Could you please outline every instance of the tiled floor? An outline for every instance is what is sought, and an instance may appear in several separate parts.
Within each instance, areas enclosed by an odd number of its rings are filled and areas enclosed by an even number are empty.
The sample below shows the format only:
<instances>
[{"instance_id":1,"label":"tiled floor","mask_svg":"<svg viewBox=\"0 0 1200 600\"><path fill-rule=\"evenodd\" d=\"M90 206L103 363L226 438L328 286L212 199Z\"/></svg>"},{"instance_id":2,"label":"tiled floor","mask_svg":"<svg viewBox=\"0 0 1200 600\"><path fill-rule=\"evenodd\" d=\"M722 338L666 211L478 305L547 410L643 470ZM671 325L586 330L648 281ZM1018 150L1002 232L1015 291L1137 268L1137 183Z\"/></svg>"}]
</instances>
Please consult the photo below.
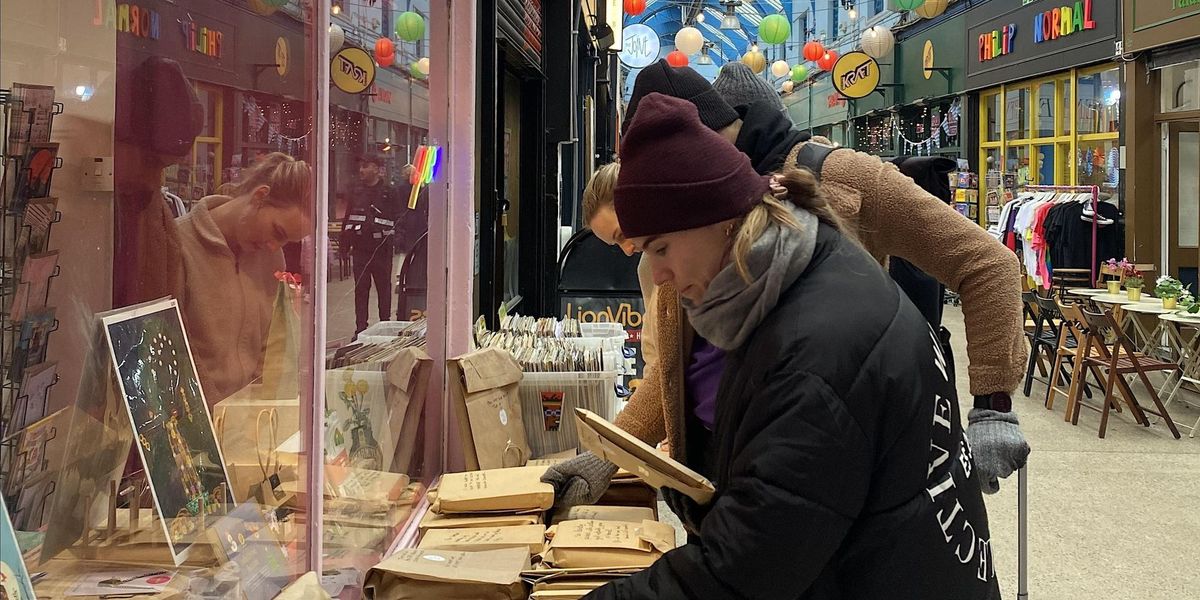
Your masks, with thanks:
<instances>
[{"instance_id":1,"label":"tiled floor","mask_svg":"<svg viewBox=\"0 0 1200 600\"><path fill-rule=\"evenodd\" d=\"M1099 414L1084 409L1077 427L1063 421L1063 401L1056 401L1055 411L1044 409L1045 385L1036 381L1029 399L1018 393L1013 403L1033 451L1028 464L1030 600L1117 599L1138 600L1200 598L1200 438L1174 439L1163 423L1147 428L1135 424L1127 413L1110 416L1108 432L1103 440L1097 438ZM1015 476L1003 482L1000 493L987 498L997 569L1006 600L1017 598L1017 497ZM966 381L966 349L961 310L947 306L945 324L952 333L963 415L971 406ZM1195 408L1177 403L1170 407L1175 420L1193 424L1199 414ZM1134 385L1134 392L1143 400L1144 389Z\"/></svg>"}]
</instances>

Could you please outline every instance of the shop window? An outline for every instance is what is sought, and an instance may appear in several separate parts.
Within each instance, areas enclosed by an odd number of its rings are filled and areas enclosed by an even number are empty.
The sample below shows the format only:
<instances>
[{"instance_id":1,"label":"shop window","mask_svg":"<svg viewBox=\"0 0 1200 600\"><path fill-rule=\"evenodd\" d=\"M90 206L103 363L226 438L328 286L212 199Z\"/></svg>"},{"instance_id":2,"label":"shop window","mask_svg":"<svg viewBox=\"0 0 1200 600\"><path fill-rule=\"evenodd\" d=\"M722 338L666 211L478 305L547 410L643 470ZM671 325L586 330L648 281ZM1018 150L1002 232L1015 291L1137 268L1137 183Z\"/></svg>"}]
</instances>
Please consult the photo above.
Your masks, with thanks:
<instances>
[{"instance_id":1,"label":"shop window","mask_svg":"<svg viewBox=\"0 0 1200 600\"><path fill-rule=\"evenodd\" d=\"M1056 99L1055 95L1056 83L1051 81L1041 83L1037 88L1037 95L1035 99L1035 126L1034 137L1041 138L1055 136L1055 117Z\"/></svg>"},{"instance_id":2,"label":"shop window","mask_svg":"<svg viewBox=\"0 0 1200 600\"><path fill-rule=\"evenodd\" d=\"M986 125L986 141L991 142L997 142L1001 141L1000 117L1000 106L1001 98L999 93L984 97L983 103L984 117Z\"/></svg>"},{"instance_id":3,"label":"shop window","mask_svg":"<svg viewBox=\"0 0 1200 600\"><path fill-rule=\"evenodd\" d=\"M1164 68L1159 71L1161 112L1167 113L1174 112L1200 110L1200 60Z\"/></svg>"},{"instance_id":4,"label":"shop window","mask_svg":"<svg viewBox=\"0 0 1200 600\"><path fill-rule=\"evenodd\" d=\"M1071 78L1059 79L1059 85L1062 92L1061 108L1059 116L1059 128L1058 135L1071 135L1073 123L1071 111L1072 103L1072 82Z\"/></svg>"},{"instance_id":5,"label":"shop window","mask_svg":"<svg viewBox=\"0 0 1200 600\"><path fill-rule=\"evenodd\" d=\"M1080 141L1077 145L1075 160L1076 176L1078 185L1095 185L1112 190L1116 188L1119 181L1119 148L1117 139L1092 141Z\"/></svg>"},{"instance_id":6,"label":"shop window","mask_svg":"<svg viewBox=\"0 0 1200 600\"><path fill-rule=\"evenodd\" d=\"M1034 147L1034 163L1031 167L1032 175L1034 179L1033 183L1040 185L1052 185L1056 183L1055 169L1056 161L1056 148L1054 144L1042 144Z\"/></svg>"},{"instance_id":7,"label":"shop window","mask_svg":"<svg viewBox=\"0 0 1200 600\"><path fill-rule=\"evenodd\" d=\"M1082 135L1087 134L1114 133L1118 132L1119 105L1121 96L1120 87L1119 70L1115 68L1079 77L1078 82L1076 113L1077 132Z\"/></svg>"},{"instance_id":8,"label":"shop window","mask_svg":"<svg viewBox=\"0 0 1200 600\"><path fill-rule=\"evenodd\" d=\"M1065 185L1069 184L1069 179L1073 163L1072 160L1071 145L1068 143L1060 143L1056 145L1055 161L1057 165L1056 178L1051 181L1042 182L1046 184Z\"/></svg>"},{"instance_id":9,"label":"shop window","mask_svg":"<svg viewBox=\"0 0 1200 600\"><path fill-rule=\"evenodd\" d=\"M1005 129L1007 139L1026 139L1028 135L1029 116L1028 112L1030 91L1028 87L1019 87L1005 91Z\"/></svg>"},{"instance_id":10,"label":"shop window","mask_svg":"<svg viewBox=\"0 0 1200 600\"><path fill-rule=\"evenodd\" d=\"M1006 151L1004 173L1016 173L1016 183L1020 186L1032 184L1034 172L1031 167L1029 159L1029 147L1024 145L1018 146L1009 146Z\"/></svg>"}]
</instances>

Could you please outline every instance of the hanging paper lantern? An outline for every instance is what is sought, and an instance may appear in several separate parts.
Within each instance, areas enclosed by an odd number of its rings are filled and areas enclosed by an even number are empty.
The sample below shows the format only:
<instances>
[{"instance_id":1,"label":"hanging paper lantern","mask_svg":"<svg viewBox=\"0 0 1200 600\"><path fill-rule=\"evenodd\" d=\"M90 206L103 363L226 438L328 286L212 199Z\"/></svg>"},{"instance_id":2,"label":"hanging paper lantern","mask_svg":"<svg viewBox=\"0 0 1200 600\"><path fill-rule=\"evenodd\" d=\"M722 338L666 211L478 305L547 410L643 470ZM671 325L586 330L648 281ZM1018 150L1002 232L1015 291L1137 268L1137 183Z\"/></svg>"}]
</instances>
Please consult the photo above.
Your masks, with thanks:
<instances>
[{"instance_id":1,"label":"hanging paper lantern","mask_svg":"<svg viewBox=\"0 0 1200 600\"><path fill-rule=\"evenodd\" d=\"M423 38L425 31L425 22L423 17L418 13L410 11L399 14L395 20L394 28L396 35L404 41L415 42Z\"/></svg>"},{"instance_id":2,"label":"hanging paper lantern","mask_svg":"<svg viewBox=\"0 0 1200 600\"><path fill-rule=\"evenodd\" d=\"M773 45L782 43L786 41L790 34L790 24L787 18L780 14L772 14L763 18L760 23L758 33L758 37L765 43Z\"/></svg>"},{"instance_id":3,"label":"hanging paper lantern","mask_svg":"<svg viewBox=\"0 0 1200 600\"><path fill-rule=\"evenodd\" d=\"M683 67L688 66L689 60L686 54L679 50L674 50L666 55L666 59L669 64L674 67Z\"/></svg>"},{"instance_id":4,"label":"hanging paper lantern","mask_svg":"<svg viewBox=\"0 0 1200 600\"><path fill-rule=\"evenodd\" d=\"M927 19L932 19L942 14L948 6L949 0L926 0L921 6L915 8L914 12L921 17Z\"/></svg>"},{"instance_id":5,"label":"hanging paper lantern","mask_svg":"<svg viewBox=\"0 0 1200 600\"><path fill-rule=\"evenodd\" d=\"M376 53L374 58L376 63L379 67L387 67L392 65L395 61L395 53L387 54L382 54Z\"/></svg>"},{"instance_id":6,"label":"hanging paper lantern","mask_svg":"<svg viewBox=\"0 0 1200 600\"><path fill-rule=\"evenodd\" d=\"M425 79L427 75L420 70L418 62L414 60L414 62L410 64L410 74L413 78L418 79Z\"/></svg>"},{"instance_id":7,"label":"hanging paper lantern","mask_svg":"<svg viewBox=\"0 0 1200 600\"><path fill-rule=\"evenodd\" d=\"M646 8L646 0L624 0L623 4L624 12L628 15L633 16L640 15Z\"/></svg>"},{"instance_id":8,"label":"hanging paper lantern","mask_svg":"<svg viewBox=\"0 0 1200 600\"><path fill-rule=\"evenodd\" d=\"M817 62L818 66L823 70L831 72L839 57L837 52L833 50L828 50Z\"/></svg>"},{"instance_id":9,"label":"hanging paper lantern","mask_svg":"<svg viewBox=\"0 0 1200 600\"><path fill-rule=\"evenodd\" d=\"M789 74L791 69L790 65L785 60L777 60L771 64L771 74L776 77L783 77Z\"/></svg>"},{"instance_id":10,"label":"hanging paper lantern","mask_svg":"<svg viewBox=\"0 0 1200 600\"><path fill-rule=\"evenodd\" d=\"M804 45L803 52L804 58L809 61L816 61L823 57L825 53L825 49L819 41L809 41Z\"/></svg>"},{"instance_id":11,"label":"hanging paper lantern","mask_svg":"<svg viewBox=\"0 0 1200 600\"><path fill-rule=\"evenodd\" d=\"M782 85L782 89L784 93L792 93L794 90L794 86L795 86L794 82L789 80L790 81L785 81Z\"/></svg>"},{"instance_id":12,"label":"hanging paper lantern","mask_svg":"<svg viewBox=\"0 0 1200 600\"><path fill-rule=\"evenodd\" d=\"M808 70L806 66L801 64L798 64L791 68L791 80L795 82L801 82L807 79L808 75Z\"/></svg>"},{"instance_id":13,"label":"hanging paper lantern","mask_svg":"<svg viewBox=\"0 0 1200 600\"><path fill-rule=\"evenodd\" d=\"M345 33L341 26L335 23L329 25L329 45L330 53L333 54L339 51L345 43Z\"/></svg>"},{"instance_id":14,"label":"hanging paper lantern","mask_svg":"<svg viewBox=\"0 0 1200 600\"><path fill-rule=\"evenodd\" d=\"M890 29L884 26L876 25L865 30L862 34L861 41L861 45L863 52L869 56L878 60L883 58L892 52L895 42L894 36Z\"/></svg>"},{"instance_id":15,"label":"hanging paper lantern","mask_svg":"<svg viewBox=\"0 0 1200 600\"><path fill-rule=\"evenodd\" d=\"M388 38L382 37L376 40L374 48L374 54L378 63L381 57L392 56L394 59L395 49L394 43Z\"/></svg>"},{"instance_id":16,"label":"hanging paper lantern","mask_svg":"<svg viewBox=\"0 0 1200 600\"><path fill-rule=\"evenodd\" d=\"M742 56L741 61L751 69L753 73L758 74L762 73L766 67L766 59L763 53L756 49L752 48Z\"/></svg>"},{"instance_id":17,"label":"hanging paper lantern","mask_svg":"<svg viewBox=\"0 0 1200 600\"><path fill-rule=\"evenodd\" d=\"M678 31L674 39L676 48L686 55L693 55L699 53L704 44L704 38L700 31L694 27L683 27Z\"/></svg>"},{"instance_id":18,"label":"hanging paper lantern","mask_svg":"<svg viewBox=\"0 0 1200 600\"><path fill-rule=\"evenodd\" d=\"M280 8L287 4L288 0L247 0L252 11L263 16L269 16L273 14Z\"/></svg>"},{"instance_id":19,"label":"hanging paper lantern","mask_svg":"<svg viewBox=\"0 0 1200 600\"><path fill-rule=\"evenodd\" d=\"M430 72L430 61L429 57L423 57L416 63L418 68L423 75L428 76Z\"/></svg>"},{"instance_id":20,"label":"hanging paper lantern","mask_svg":"<svg viewBox=\"0 0 1200 600\"><path fill-rule=\"evenodd\" d=\"M906 10L910 11L916 9L924 4L926 0L893 0L896 9L901 10Z\"/></svg>"}]
</instances>

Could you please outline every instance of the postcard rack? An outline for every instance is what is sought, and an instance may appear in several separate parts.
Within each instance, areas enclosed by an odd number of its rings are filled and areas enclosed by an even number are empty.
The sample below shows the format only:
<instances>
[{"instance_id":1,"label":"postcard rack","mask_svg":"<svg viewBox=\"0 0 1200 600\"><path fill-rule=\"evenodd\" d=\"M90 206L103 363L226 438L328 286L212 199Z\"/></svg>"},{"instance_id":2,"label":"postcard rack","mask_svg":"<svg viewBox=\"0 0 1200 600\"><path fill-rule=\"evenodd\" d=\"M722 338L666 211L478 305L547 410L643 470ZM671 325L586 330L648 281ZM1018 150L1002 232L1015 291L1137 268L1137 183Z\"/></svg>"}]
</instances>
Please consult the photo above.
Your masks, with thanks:
<instances>
[{"instance_id":1,"label":"postcard rack","mask_svg":"<svg viewBox=\"0 0 1200 600\"><path fill-rule=\"evenodd\" d=\"M48 307L50 286L61 271L60 265L55 264L43 285L36 286L36 297L27 297L27 304L41 308L32 314L22 309L20 319L14 319L14 305L25 277L24 266L29 256L46 252L49 248L50 230L63 217L49 191L54 172L63 167L63 159L57 155L57 145L48 143L54 117L64 112L64 104L53 101L53 88L15 84L12 89L0 89L0 245L0 425L0 490L7 496L20 490L21 485L11 485L6 479L13 473L24 473L29 451L22 448L22 427L47 416L45 399L33 401L24 390L23 376L27 368L45 361L49 334L57 330L59 324ZM25 91L40 93L40 101L25 105ZM50 148L51 159L33 156L37 148ZM60 378L56 372L43 393L48 394ZM38 187L36 194L25 193ZM9 502L10 507L20 506L15 502Z\"/></svg>"}]
</instances>

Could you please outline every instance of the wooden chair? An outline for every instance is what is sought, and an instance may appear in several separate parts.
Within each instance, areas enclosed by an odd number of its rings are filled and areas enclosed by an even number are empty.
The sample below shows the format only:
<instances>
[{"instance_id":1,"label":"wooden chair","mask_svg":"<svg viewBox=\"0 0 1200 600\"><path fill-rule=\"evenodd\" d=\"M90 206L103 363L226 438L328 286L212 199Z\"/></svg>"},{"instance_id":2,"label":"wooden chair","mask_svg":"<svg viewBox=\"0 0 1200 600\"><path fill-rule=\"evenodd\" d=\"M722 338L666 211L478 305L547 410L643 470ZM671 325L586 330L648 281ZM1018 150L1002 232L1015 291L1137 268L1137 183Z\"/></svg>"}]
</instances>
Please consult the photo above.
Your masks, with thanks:
<instances>
[{"instance_id":1,"label":"wooden chair","mask_svg":"<svg viewBox=\"0 0 1200 600\"><path fill-rule=\"evenodd\" d=\"M1051 288L1057 293L1061 295L1069 288L1082 288L1091 287L1091 269L1084 269L1055 268L1052 273L1052 279Z\"/></svg>"},{"instance_id":2,"label":"wooden chair","mask_svg":"<svg viewBox=\"0 0 1200 600\"><path fill-rule=\"evenodd\" d=\"M1100 439L1105 437L1110 408L1116 405L1115 390L1119 389L1126 404L1137 423L1150 427L1147 412L1162 417L1176 440L1182 436L1147 376L1148 372L1163 371L1176 372L1179 368L1179 364L1157 360L1135 351L1132 343L1121 329L1110 310L1098 313L1083 309L1081 313L1088 327L1083 348L1080 352L1085 368L1096 368L1106 372L1107 378L1099 432ZM1147 409L1139 403L1124 375L1136 373L1149 394L1158 412ZM1081 405L1081 388L1077 385L1070 404L1072 424L1077 424ZM1111 346L1106 343L1106 339L1114 340Z\"/></svg>"},{"instance_id":3,"label":"wooden chair","mask_svg":"<svg viewBox=\"0 0 1200 600\"><path fill-rule=\"evenodd\" d=\"M1034 333L1036 329L1038 311L1037 300L1037 296L1035 292L1026 290L1022 292L1023 311L1024 321L1024 333L1032 354ZM1042 377L1047 377L1048 373L1047 366L1040 356L1037 357L1037 366Z\"/></svg>"},{"instance_id":4,"label":"wooden chair","mask_svg":"<svg viewBox=\"0 0 1200 600\"><path fill-rule=\"evenodd\" d=\"M1035 318L1033 332L1028 336L1031 346L1024 387L1024 394L1027 398L1031 394L1035 365L1042 360L1052 360L1055 354L1060 334L1061 318L1056 301L1052 298L1044 298L1035 294L1034 300L1037 311ZM1049 373L1043 370L1044 376Z\"/></svg>"},{"instance_id":5,"label":"wooden chair","mask_svg":"<svg viewBox=\"0 0 1200 600\"><path fill-rule=\"evenodd\" d=\"M1058 308L1062 317L1059 340L1054 361L1054 372L1047 390L1045 404L1046 408L1052 410L1056 395L1061 394L1068 399L1068 406L1063 419L1070 420L1071 408L1070 401L1073 396L1077 386L1083 386L1083 394L1090 399L1092 395L1086 376L1089 371L1094 375L1102 390L1104 381L1095 368L1085 369L1084 362L1078 358L1086 336L1086 326L1079 304L1058 302ZM1069 386L1066 390L1059 387L1063 378ZM1070 366L1070 375L1063 373L1061 367Z\"/></svg>"}]
</instances>

